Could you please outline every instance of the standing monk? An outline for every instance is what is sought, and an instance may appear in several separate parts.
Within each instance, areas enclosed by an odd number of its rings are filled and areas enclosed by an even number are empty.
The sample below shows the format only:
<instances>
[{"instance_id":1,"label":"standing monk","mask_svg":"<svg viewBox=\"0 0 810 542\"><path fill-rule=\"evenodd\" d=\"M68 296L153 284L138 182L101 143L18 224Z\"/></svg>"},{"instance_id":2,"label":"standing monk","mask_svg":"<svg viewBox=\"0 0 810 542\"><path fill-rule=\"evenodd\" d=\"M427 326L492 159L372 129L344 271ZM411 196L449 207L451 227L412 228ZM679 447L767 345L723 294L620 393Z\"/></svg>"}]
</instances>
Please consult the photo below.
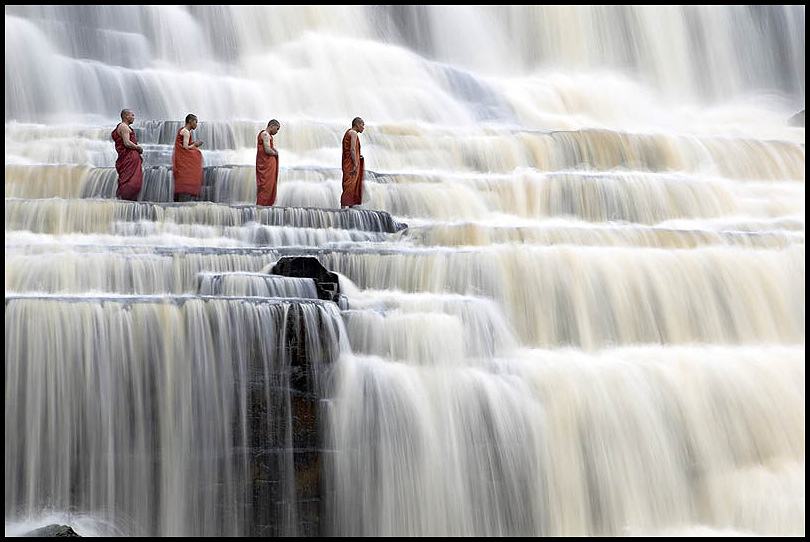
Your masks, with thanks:
<instances>
[{"instance_id":1,"label":"standing monk","mask_svg":"<svg viewBox=\"0 0 810 542\"><path fill-rule=\"evenodd\" d=\"M194 114L188 114L185 120L185 126L178 131L175 143L172 163L175 184L174 189L174 201L192 201L200 197L203 175L203 165L202 154L198 147L203 145L203 141L193 141L191 132L197 127L198 119Z\"/></svg>"},{"instance_id":2,"label":"standing monk","mask_svg":"<svg viewBox=\"0 0 810 542\"><path fill-rule=\"evenodd\" d=\"M274 146L273 136L277 134L280 129L280 122L274 119L269 121L266 129L260 131L257 137L256 172L257 192L257 205L264 206L271 206L275 204L278 175L278 153Z\"/></svg>"},{"instance_id":3,"label":"standing monk","mask_svg":"<svg viewBox=\"0 0 810 542\"><path fill-rule=\"evenodd\" d=\"M361 148L358 134L364 132L364 120L357 116L352 122L352 126L344 135L342 142L342 185L341 208L358 206L362 203L362 185L364 174L364 159L361 153Z\"/></svg>"},{"instance_id":4,"label":"standing monk","mask_svg":"<svg viewBox=\"0 0 810 542\"><path fill-rule=\"evenodd\" d=\"M142 160L141 156L143 149L138 144L136 135L130 126L134 123L135 116L132 111L125 109L120 112L122 121L111 134L118 156L115 166L118 174L118 185L116 196L121 199L135 201L141 189L143 181Z\"/></svg>"}]
</instances>

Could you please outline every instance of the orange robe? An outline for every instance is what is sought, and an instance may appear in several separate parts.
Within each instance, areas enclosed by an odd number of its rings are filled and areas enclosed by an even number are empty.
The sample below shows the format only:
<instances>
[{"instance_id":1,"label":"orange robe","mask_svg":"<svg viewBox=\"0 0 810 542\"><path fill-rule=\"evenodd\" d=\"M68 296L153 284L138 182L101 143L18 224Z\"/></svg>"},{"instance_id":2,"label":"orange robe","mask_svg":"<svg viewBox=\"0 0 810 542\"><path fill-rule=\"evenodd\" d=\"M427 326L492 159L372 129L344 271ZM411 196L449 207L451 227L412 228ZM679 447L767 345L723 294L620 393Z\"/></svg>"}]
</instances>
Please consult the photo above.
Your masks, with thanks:
<instances>
[{"instance_id":1,"label":"orange robe","mask_svg":"<svg viewBox=\"0 0 810 542\"><path fill-rule=\"evenodd\" d=\"M183 137L179 129L176 138L172 162L174 179L175 183L174 190L175 195L184 194L199 197L200 195L203 177L203 166L202 153L198 148L188 149L183 148ZM194 141L190 134L189 142Z\"/></svg>"},{"instance_id":2,"label":"orange robe","mask_svg":"<svg viewBox=\"0 0 810 542\"><path fill-rule=\"evenodd\" d=\"M116 170L118 174L118 185L116 196L122 199L136 201L143 183L142 158L140 153L134 149L128 148L124 145L123 140L116 127L112 134L118 156L115 165ZM137 136L133 130L130 140L137 145Z\"/></svg>"},{"instance_id":3,"label":"orange robe","mask_svg":"<svg viewBox=\"0 0 810 542\"><path fill-rule=\"evenodd\" d=\"M261 134L266 131L263 130L258 133L257 140L256 169L257 197L257 205L264 206L271 206L275 204L277 190L278 172L278 156L269 155L265 152ZM273 137L270 135L270 147L275 150Z\"/></svg>"},{"instance_id":4,"label":"orange robe","mask_svg":"<svg viewBox=\"0 0 810 542\"><path fill-rule=\"evenodd\" d=\"M360 142L358 136L355 156L358 165L356 174L352 175L352 171L353 163L351 155L351 129L344 134L342 142L342 185L343 189L341 197L341 206L361 205L362 201L362 186L364 175L364 160L361 156L361 151Z\"/></svg>"}]
</instances>

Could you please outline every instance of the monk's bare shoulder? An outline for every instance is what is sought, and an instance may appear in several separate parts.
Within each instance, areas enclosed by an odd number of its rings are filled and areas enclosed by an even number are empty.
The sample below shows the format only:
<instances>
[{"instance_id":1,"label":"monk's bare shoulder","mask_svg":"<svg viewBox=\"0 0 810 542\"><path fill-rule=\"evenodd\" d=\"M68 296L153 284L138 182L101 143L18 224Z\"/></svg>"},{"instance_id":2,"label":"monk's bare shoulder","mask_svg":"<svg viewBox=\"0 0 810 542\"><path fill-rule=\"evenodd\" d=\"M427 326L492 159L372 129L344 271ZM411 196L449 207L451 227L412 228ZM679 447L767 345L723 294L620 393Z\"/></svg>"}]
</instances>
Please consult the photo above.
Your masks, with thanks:
<instances>
[{"instance_id":1,"label":"monk's bare shoulder","mask_svg":"<svg viewBox=\"0 0 810 542\"><path fill-rule=\"evenodd\" d=\"M185 136L185 135L190 134L190 132L186 127L182 127L184 128L181 128L180 133Z\"/></svg>"},{"instance_id":2,"label":"monk's bare shoulder","mask_svg":"<svg viewBox=\"0 0 810 542\"><path fill-rule=\"evenodd\" d=\"M126 137L132 132L131 128L125 123L123 122L119 124L118 128L118 132L122 137Z\"/></svg>"},{"instance_id":3,"label":"monk's bare shoulder","mask_svg":"<svg viewBox=\"0 0 810 542\"><path fill-rule=\"evenodd\" d=\"M267 143L272 140L272 136L268 133L269 132L263 131L261 136L263 141Z\"/></svg>"}]
</instances>

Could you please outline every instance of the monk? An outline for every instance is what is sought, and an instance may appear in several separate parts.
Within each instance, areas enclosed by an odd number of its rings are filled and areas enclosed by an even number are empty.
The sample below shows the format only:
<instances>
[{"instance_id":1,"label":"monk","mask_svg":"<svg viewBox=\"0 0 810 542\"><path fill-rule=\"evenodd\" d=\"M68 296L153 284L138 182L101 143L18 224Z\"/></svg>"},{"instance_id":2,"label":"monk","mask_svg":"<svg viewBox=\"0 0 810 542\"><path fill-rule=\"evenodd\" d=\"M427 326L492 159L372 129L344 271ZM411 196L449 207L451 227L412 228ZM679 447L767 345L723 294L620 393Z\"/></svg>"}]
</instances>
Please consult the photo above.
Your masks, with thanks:
<instances>
[{"instance_id":1,"label":"monk","mask_svg":"<svg viewBox=\"0 0 810 542\"><path fill-rule=\"evenodd\" d=\"M131 110L123 109L120 115L122 120L111 134L118 156L115 166L118 174L118 187L115 195L121 199L133 201L137 199L143 183L142 158L143 148L138 145L137 137L131 127L136 117Z\"/></svg>"},{"instance_id":2,"label":"monk","mask_svg":"<svg viewBox=\"0 0 810 542\"><path fill-rule=\"evenodd\" d=\"M193 201L198 199L201 191L203 176L203 165L202 154L198 147L203 145L203 141L193 141L192 132L199 125L196 115L190 114L185 117L185 126L180 129L177 134L174 149L172 162L175 185L174 190L174 201Z\"/></svg>"},{"instance_id":3,"label":"monk","mask_svg":"<svg viewBox=\"0 0 810 542\"><path fill-rule=\"evenodd\" d=\"M362 202L362 186L364 174L364 158L361 153L361 148L358 134L364 132L364 122L362 118L357 117L352 120L352 127L344 134L342 142L342 183L341 208L359 206Z\"/></svg>"},{"instance_id":4,"label":"monk","mask_svg":"<svg viewBox=\"0 0 810 542\"><path fill-rule=\"evenodd\" d=\"M279 169L278 165L278 152L275 148L273 138L281 128L278 120L272 118L266 128L260 131L257 137L256 171L257 193L257 205L264 206L271 206L275 204Z\"/></svg>"}]
</instances>

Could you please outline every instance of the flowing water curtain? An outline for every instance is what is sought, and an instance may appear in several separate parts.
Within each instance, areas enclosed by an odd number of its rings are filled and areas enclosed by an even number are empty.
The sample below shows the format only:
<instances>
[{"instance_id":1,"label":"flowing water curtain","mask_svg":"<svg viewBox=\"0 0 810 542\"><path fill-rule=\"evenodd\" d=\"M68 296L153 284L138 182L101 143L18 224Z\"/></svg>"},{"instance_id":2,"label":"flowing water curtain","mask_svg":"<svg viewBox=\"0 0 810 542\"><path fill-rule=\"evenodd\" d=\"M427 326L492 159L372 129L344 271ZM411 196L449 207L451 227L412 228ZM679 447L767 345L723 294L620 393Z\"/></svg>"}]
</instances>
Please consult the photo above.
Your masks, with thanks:
<instances>
[{"instance_id":1,"label":"flowing water curtain","mask_svg":"<svg viewBox=\"0 0 810 542\"><path fill-rule=\"evenodd\" d=\"M372 357L347 358L339 365L338 396L343 399L330 412L330 441L344 453L331 456L330 525L341 535L441 534L538 535L614 535L657 530L663 525L706 524L756 532L799 532L803 529L804 419L804 349L778 346L773 348L716 347L636 348L606 351L594 356L573 352L537 351L526 357L511 359L495 374L443 365L417 367Z\"/></svg>"},{"instance_id":2,"label":"flowing water curtain","mask_svg":"<svg viewBox=\"0 0 810 542\"><path fill-rule=\"evenodd\" d=\"M14 298L6 300L6 427L10 445L6 462L6 515L38 514L41 508L92 510L128 533L150 535L246 535L267 524L278 534L299 534L299 509L306 510L306 488L302 489L299 448L304 435L294 402L309 394L318 398L328 367L340 353L344 339L340 317L334 306L312 303L302 305L221 299L183 299L163 301L133 298L99 300L30 298Z\"/></svg>"},{"instance_id":3,"label":"flowing water curtain","mask_svg":"<svg viewBox=\"0 0 810 542\"><path fill-rule=\"evenodd\" d=\"M125 534L561 535L700 534L701 529L764 534L804 534L804 130L784 123L804 101L804 8L800 6L372 6L14 6L6 8L6 327L7 523L54 508L103 517ZM171 145L187 111L199 113L206 165L203 198L220 203L172 204ZM110 130L122 106L135 108L146 171L141 203L112 202L116 178ZM339 143L347 120L359 113L370 122L362 143L367 160L366 207L391 212L331 211L340 194ZM253 162L268 103L283 123L279 205L288 209L254 209ZM342 311L315 301L268 301L271 296L312 297L311 282L265 275L280 255L304 253L342 274ZM177 38L183 35L201 36L192 53Z\"/></svg>"},{"instance_id":4,"label":"flowing water curtain","mask_svg":"<svg viewBox=\"0 0 810 542\"><path fill-rule=\"evenodd\" d=\"M301 298L314 299L318 298L314 280L307 278L300 278L268 275L263 273L254 273L237 272L219 274L207 273L198 275L199 279L199 286L198 291L201 295L232 296L242 297L246 296L269 297Z\"/></svg>"},{"instance_id":5,"label":"flowing water curtain","mask_svg":"<svg viewBox=\"0 0 810 542\"><path fill-rule=\"evenodd\" d=\"M369 115L383 120L415 110L420 118L475 119L481 103L488 103L485 83L463 84L434 69L424 58L484 73L512 76L567 66L574 71L626 70L667 94L678 97L720 99L752 90L776 90L797 97L804 93L804 9L799 6L672 6L668 7L530 6L499 8L473 6L389 8L349 7L314 7L297 14L284 7L247 8L238 6L181 8L169 6L121 7L90 6L68 10L60 7L24 6L7 8L8 46L19 53L6 58L6 73L16 75L6 94L6 119L29 121L65 113L111 115L125 102L149 119L172 119L181 109L209 109L211 118L260 118L264 84L274 74L270 100L282 109L311 109L316 116L349 115L356 104L349 95L330 95L317 100L314 88L352 88L356 70L370 86L368 94L359 89ZM177 41L177 29L204 37L192 58ZM396 87L403 80L421 82L426 93L405 97ZM57 106L46 93L49 88L63 88L63 98ZM384 42L400 43L425 56L388 45ZM460 26L479 39L467 39L455 29ZM346 58L355 58L354 70L346 70ZM401 66L396 75L384 68L394 64ZM303 65L297 58L309 54L310 58ZM209 104L211 95L223 97Z\"/></svg>"}]
</instances>

